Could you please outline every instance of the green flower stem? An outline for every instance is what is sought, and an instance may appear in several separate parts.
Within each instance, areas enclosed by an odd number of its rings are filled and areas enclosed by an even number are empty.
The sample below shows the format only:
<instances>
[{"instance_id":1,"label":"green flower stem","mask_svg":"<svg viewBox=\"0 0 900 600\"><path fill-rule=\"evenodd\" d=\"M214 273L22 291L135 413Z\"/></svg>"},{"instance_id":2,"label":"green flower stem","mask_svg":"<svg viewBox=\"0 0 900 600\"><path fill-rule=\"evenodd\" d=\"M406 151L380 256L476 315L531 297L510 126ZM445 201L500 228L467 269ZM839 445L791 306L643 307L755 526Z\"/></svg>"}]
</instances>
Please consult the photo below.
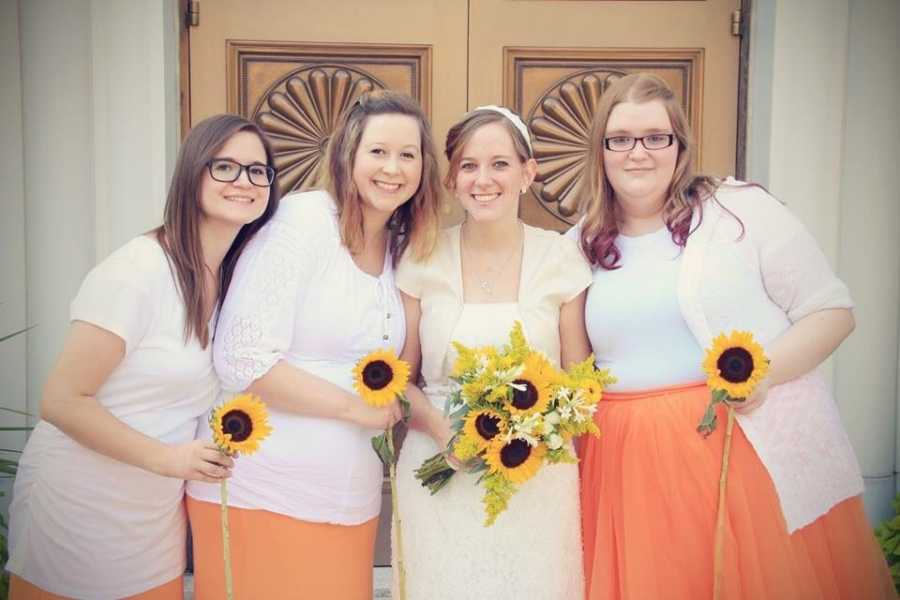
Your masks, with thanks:
<instances>
[{"instance_id":1,"label":"green flower stem","mask_svg":"<svg viewBox=\"0 0 900 600\"><path fill-rule=\"evenodd\" d=\"M393 523L393 527L396 532L396 542L397 546L396 551L398 574L398 586L399 600L406 600L406 577L403 550L401 522L398 505L397 497L396 474L396 454L394 446L394 437L392 429L388 428L385 433L392 460L389 464L389 475L391 490L391 496Z\"/></svg>"},{"instance_id":2,"label":"green flower stem","mask_svg":"<svg viewBox=\"0 0 900 600\"><path fill-rule=\"evenodd\" d=\"M228 519L228 504L227 479L223 479L220 484L221 500L221 516L223 540L224 567L225 575L225 588L227 600L233 600L233 589L232 572L230 548L230 533Z\"/></svg>"},{"instance_id":3,"label":"green flower stem","mask_svg":"<svg viewBox=\"0 0 900 600\"><path fill-rule=\"evenodd\" d=\"M727 420L719 485L719 492L716 527L714 541L714 577L713 600L721 599L724 575L724 553L726 510L726 496L730 454L735 416L734 408L728 404L727 411Z\"/></svg>"}]
</instances>

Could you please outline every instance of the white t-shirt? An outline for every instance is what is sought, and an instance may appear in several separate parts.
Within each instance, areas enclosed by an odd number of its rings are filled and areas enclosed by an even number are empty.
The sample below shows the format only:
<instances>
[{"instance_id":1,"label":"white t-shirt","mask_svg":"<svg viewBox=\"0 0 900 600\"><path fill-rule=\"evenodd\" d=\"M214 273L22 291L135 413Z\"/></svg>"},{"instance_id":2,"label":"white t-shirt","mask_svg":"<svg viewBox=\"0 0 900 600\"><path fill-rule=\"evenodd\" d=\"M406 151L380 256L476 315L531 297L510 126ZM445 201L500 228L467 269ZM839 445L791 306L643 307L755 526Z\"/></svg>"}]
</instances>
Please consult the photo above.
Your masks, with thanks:
<instances>
[{"instance_id":1,"label":"white t-shirt","mask_svg":"<svg viewBox=\"0 0 900 600\"><path fill-rule=\"evenodd\" d=\"M32 433L20 461L10 509L10 558L7 569L51 593L80 598L117 598L137 594L168 582L184 573L186 522L183 506L184 481L158 475L112 459L84 447L47 422L41 421ZM121 247L89 273L71 306L71 319L87 322L114 333L126 342L126 355L97 393L95 398L115 416L137 431L171 444L186 443L193 439L199 417L209 409L219 388L211 365L211 347L201 348L195 337L185 346L183 334L185 310L163 250L153 238L141 236Z\"/></svg>"},{"instance_id":2,"label":"white t-shirt","mask_svg":"<svg viewBox=\"0 0 900 600\"><path fill-rule=\"evenodd\" d=\"M705 381L706 377L702 369L703 352L683 318L676 293L683 249L673 242L670 230L664 227L655 232L639 236L617 236L615 243L621 254L618 270L596 269L593 274L594 284L588 290L585 311L585 322L598 368L608 368L618 381L607 388L612 391L644 390L666 386Z\"/></svg>"},{"instance_id":3,"label":"white t-shirt","mask_svg":"<svg viewBox=\"0 0 900 600\"><path fill-rule=\"evenodd\" d=\"M358 268L340 238L335 204L326 192L316 191L285 196L272 220L261 229L241 254L220 317L214 347L215 366L223 387L222 401L243 390L282 360L352 392L352 370L359 358L380 347L391 347L399 354L405 338L405 319L388 255L381 276L371 276ZM306 521L357 525L380 514L382 466L369 440L380 432L340 420L309 417L269 407L269 417L273 432L253 455L239 457L228 484L230 505L242 508L267 510ZM187 493L195 499L218 503L220 499L219 485L189 482ZM202 440L212 437L205 420L197 433Z\"/></svg>"}]
</instances>

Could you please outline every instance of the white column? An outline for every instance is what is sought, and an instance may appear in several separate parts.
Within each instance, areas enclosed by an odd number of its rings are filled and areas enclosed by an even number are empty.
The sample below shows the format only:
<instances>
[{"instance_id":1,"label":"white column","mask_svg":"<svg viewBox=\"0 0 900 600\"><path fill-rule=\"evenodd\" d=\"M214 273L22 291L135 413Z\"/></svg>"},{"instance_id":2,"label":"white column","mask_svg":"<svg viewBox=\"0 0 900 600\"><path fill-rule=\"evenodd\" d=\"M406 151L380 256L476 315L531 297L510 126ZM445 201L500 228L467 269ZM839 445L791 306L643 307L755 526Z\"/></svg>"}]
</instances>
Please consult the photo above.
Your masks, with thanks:
<instances>
[{"instance_id":1,"label":"white column","mask_svg":"<svg viewBox=\"0 0 900 600\"><path fill-rule=\"evenodd\" d=\"M3 192L0 196L0 302L0 338L21 330L26 326L26 298L25 215L23 170L22 97L19 43L19 12L17 0L0 0L0 82L0 116L0 179L3 183ZM21 335L0 343L0 406L23 411L27 409L25 372L26 366L27 338ZM0 449L19 449L24 445L25 432L0 431ZM0 427L21 427L27 424L26 417L0 410ZM0 501L0 510L4 511L9 499L10 480L0 480L0 488L5 494ZM2 458L15 458L13 453L0 452Z\"/></svg>"},{"instance_id":2,"label":"white column","mask_svg":"<svg viewBox=\"0 0 900 600\"><path fill-rule=\"evenodd\" d=\"M20 3L22 85L26 214L28 320L37 326L28 336L28 404L30 411L36 414L43 382L61 347L68 321L68 305L82 278L95 261L95 235L93 157L93 123L90 4L86 1L40 0Z\"/></svg>"},{"instance_id":3,"label":"white column","mask_svg":"<svg viewBox=\"0 0 900 600\"><path fill-rule=\"evenodd\" d=\"M62 345L68 322L68 306L86 272L118 246L159 224L178 137L177 0L136 0L122 3L114 0L32 0L20 3L27 240L28 318L39 325L29 337L28 365L29 407L35 412L43 382Z\"/></svg>"},{"instance_id":4,"label":"white column","mask_svg":"<svg viewBox=\"0 0 900 600\"><path fill-rule=\"evenodd\" d=\"M856 300L857 331L845 343L837 357L836 392L841 400L846 425L856 447L866 478L866 504L870 519L880 520L893 513L890 503L896 493L895 480L897 425L898 326L900 322L900 195L896 181L900 157L900 119L896 116L900 102L900 71L896 62L900 54L900 4L895 0L850 0L846 106L842 153L839 267Z\"/></svg>"}]
</instances>

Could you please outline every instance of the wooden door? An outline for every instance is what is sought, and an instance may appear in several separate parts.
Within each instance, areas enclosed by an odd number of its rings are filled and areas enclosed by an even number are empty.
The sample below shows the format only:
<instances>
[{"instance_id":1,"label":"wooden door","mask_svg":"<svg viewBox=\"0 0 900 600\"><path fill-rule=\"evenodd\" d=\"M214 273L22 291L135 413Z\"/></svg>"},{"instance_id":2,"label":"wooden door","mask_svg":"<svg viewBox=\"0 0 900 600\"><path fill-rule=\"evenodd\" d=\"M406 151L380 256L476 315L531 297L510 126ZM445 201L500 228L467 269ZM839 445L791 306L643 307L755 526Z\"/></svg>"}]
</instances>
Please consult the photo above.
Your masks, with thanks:
<instances>
[{"instance_id":1,"label":"wooden door","mask_svg":"<svg viewBox=\"0 0 900 600\"><path fill-rule=\"evenodd\" d=\"M577 201L586 154L587 132L596 100L610 80L637 71L653 72L667 81L680 97L695 131L701 168L713 174L726 175L735 173L739 52L739 38L731 34L732 13L740 8L740 0L672 1L649 2L643 1L477 0L470 2L469 85L469 106L501 101L523 116L534 134L539 170L537 180L524 200L520 213L525 221L547 228L565 229L579 217Z\"/></svg>"},{"instance_id":2,"label":"wooden door","mask_svg":"<svg viewBox=\"0 0 900 600\"><path fill-rule=\"evenodd\" d=\"M735 171L740 40L731 34L731 14L740 7L740 0L585 0L255 0L202 0L198 23L182 35L182 54L187 56L182 105L191 124L217 112L234 111L255 119L272 135L284 192L308 186L338 112L363 90L378 87L402 90L417 98L431 119L439 149L450 126L468 110L483 104L505 104L521 114L534 133L540 175L522 204L521 215L526 222L548 228L565 229L578 218L577 193L587 149L586 132L597 98L611 79L635 71L651 71L665 78L678 93L694 128L702 170L721 176ZM390 487L386 486L375 564L389 564ZM448 201L447 223L461 219L461 208Z\"/></svg>"}]
</instances>

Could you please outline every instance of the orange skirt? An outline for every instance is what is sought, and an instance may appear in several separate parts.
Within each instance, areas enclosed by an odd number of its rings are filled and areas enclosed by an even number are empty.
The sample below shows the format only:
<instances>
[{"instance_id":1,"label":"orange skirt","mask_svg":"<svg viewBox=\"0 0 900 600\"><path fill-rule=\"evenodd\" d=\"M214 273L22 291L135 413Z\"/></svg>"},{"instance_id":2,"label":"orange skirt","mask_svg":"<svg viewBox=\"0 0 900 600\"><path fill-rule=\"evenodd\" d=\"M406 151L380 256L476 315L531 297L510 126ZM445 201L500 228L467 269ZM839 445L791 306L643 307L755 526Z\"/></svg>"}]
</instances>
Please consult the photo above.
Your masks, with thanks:
<instances>
[{"instance_id":1,"label":"orange skirt","mask_svg":"<svg viewBox=\"0 0 900 600\"><path fill-rule=\"evenodd\" d=\"M235 600L327 598L331 600L370 600L372 596L372 574L378 518L356 526L347 526L308 522L263 510L250 510L230 507L228 512L234 595ZM197 500L187 496L187 506L193 538L195 600L220 600L225 597L224 570L220 505Z\"/></svg>"},{"instance_id":2,"label":"orange skirt","mask_svg":"<svg viewBox=\"0 0 900 600\"><path fill-rule=\"evenodd\" d=\"M665 598L675 600L692 600L712 598L713 544L726 416L725 408L720 406L718 428L707 440L695 432L710 395L703 383L635 393L606 393L595 417L603 435L589 438L581 445L581 501L588 600ZM771 478L738 425L734 427L726 496L727 506L723 600L780 599L800 600L897 598L887 566L864 514L861 496L845 500L809 525L789 535Z\"/></svg>"},{"instance_id":3,"label":"orange skirt","mask_svg":"<svg viewBox=\"0 0 900 600\"><path fill-rule=\"evenodd\" d=\"M11 573L9 600L72 600L68 597L57 595L46 591ZM167 583L142 593L125 598L121 600L184 600L184 585L183 577L179 577Z\"/></svg>"}]
</instances>

